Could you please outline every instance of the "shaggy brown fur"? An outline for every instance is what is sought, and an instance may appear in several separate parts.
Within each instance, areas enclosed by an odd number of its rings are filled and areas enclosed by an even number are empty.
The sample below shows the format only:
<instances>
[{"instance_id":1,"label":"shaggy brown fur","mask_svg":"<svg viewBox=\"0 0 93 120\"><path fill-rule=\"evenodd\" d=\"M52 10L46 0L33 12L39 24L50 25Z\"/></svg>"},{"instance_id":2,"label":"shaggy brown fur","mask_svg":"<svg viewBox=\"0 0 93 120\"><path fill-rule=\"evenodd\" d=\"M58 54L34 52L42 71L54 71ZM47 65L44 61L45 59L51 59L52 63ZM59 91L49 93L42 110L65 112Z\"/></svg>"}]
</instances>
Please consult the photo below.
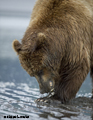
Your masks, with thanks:
<instances>
[{"instance_id":1,"label":"shaggy brown fur","mask_svg":"<svg viewBox=\"0 0 93 120\"><path fill-rule=\"evenodd\" d=\"M22 66L31 76L35 76L36 77L40 87L40 91L41 93L50 92L52 88L53 89L54 89L56 98L61 100L62 102L67 101L73 98L76 94L86 77L89 71L90 70L91 70L91 74L93 79L93 0L37 0L35 7L34 7L30 22L28 27L22 40L22 43L19 43L16 39L13 43L13 47L17 53L18 53L20 62Z\"/></svg>"}]
</instances>

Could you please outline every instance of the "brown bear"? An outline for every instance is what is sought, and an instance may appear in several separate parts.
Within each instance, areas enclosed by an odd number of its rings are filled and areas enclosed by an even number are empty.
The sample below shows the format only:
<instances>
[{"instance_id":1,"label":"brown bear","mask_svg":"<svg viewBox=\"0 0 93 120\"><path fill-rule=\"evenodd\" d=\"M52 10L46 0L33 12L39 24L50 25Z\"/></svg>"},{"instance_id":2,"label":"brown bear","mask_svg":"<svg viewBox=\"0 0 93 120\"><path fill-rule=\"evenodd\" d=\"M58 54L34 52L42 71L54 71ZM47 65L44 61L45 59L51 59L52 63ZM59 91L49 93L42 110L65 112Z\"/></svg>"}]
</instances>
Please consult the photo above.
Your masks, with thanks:
<instances>
[{"instance_id":1,"label":"brown bear","mask_svg":"<svg viewBox=\"0 0 93 120\"><path fill-rule=\"evenodd\" d=\"M19 56L19 59L22 66L28 73L31 76L35 76L39 84L41 94L42 93L51 93L53 92L55 94L50 95L50 98L54 98L59 100L63 103L70 100L70 99L74 98L79 89L86 77L90 69L91 73L92 79L93 82L93 0L37 0L37 1L34 8L32 13L31 20L23 38L21 43L19 43L16 39L13 43L13 47Z\"/></svg>"}]
</instances>

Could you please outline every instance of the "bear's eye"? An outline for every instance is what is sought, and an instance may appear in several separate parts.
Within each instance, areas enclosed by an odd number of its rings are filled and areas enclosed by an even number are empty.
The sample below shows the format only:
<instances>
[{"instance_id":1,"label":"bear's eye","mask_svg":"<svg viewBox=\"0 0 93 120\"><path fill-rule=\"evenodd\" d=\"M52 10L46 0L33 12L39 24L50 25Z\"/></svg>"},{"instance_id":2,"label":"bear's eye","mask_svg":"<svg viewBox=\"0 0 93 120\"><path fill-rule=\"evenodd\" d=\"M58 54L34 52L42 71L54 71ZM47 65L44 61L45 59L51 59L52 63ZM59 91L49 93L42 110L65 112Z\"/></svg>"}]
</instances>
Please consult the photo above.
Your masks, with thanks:
<instances>
[{"instance_id":1,"label":"bear's eye","mask_svg":"<svg viewBox=\"0 0 93 120\"><path fill-rule=\"evenodd\" d=\"M41 49L40 47L37 47L36 50L37 51Z\"/></svg>"},{"instance_id":2,"label":"bear's eye","mask_svg":"<svg viewBox=\"0 0 93 120\"><path fill-rule=\"evenodd\" d=\"M38 51L42 49L43 48L39 45L40 46L37 46L35 50Z\"/></svg>"},{"instance_id":3,"label":"bear's eye","mask_svg":"<svg viewBox=\"0 0 93 120\"><path fill-rule=\"evenodd\" d=\"M38 76L44 75L43 74L43 70L41 70L38 72Z\"/></svg>"}]
</instances>

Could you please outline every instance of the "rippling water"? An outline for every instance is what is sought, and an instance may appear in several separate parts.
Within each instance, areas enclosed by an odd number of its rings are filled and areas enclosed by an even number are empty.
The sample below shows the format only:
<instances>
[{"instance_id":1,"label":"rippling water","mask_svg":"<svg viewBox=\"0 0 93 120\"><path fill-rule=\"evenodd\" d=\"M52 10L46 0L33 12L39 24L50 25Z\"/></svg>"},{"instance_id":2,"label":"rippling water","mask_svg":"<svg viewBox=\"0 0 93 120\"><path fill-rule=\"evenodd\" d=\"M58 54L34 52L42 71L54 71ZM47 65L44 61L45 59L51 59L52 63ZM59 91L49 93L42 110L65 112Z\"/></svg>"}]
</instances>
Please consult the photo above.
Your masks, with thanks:
<instances>
[{"instance_id":1,"label":"rippling water","mask_svg":"<svg viewBox=\"0 0 93 120\"><path fill-rule=\"evenodd\" d=\"M3 117L8 115L17 116L17 115L20 116L24 115L29 116L29 120L35 120L39 119L40 120L59 120L57 119L64 120L89 120L93 119L92 117L93 111L93 101L89 98L84 97L80 97L75 99L71 102L69 104L63 105L57 102L49 104L43 103L39 103L37 104L33 101L37 98L41 96L40 95L38 87L39 86L35 86L36 82L35 79L29 79L29 80L23 83L17 83L16 81L8 82L0 82L0 112L1 120L5 120L4 119ZM8 117L7 119L9 119Z\"/></svg>"},{"instance_id":2,"label":"rippling water","mask_svg":"<svg viewBox=\"0 0 93 120\"><path fill-rule=\"evenodd\" d=\"M34 100L42 96L39 91L38 83L37 82L35 78L29 76L22 68L19 63L18 58L14 52L11 45L13 40L16 39L20 40L22 37L28 24L30 18L22 17L15 17L9 16L11 17L1 16L0 19L0 116L0 120L11 120L11 118L4 118L4 116L10 116L8 115L16 116L20 116L25 115L30 117L26 119L29 120L38 120L36 119L43 120L93 120L93 100L90 99L91 95L91 80L88 74L87 78L85 82L84 82L75 99L69 103L65 105L55 101L49 104L43 103L35 103ZM21 120L25 119L21 118ZM17 119L18 118L14 119L17 120Z\"/></svg>"}]
</instances>

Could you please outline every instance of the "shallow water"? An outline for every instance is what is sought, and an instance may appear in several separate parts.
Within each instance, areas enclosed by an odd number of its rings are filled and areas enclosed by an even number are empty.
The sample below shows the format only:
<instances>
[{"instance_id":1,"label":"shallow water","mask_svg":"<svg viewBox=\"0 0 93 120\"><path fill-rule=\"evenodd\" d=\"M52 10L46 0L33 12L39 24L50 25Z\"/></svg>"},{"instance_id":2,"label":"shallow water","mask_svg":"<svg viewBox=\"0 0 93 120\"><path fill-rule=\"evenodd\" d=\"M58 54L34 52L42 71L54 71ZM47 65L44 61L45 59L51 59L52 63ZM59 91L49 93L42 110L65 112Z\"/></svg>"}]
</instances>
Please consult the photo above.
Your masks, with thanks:
<instances>
[{"instance_id":1,"label":"shallow water","mask_svg":"<svg viewBox=\"0 0 93 120\"><path fill-rule=\"evenodd\" d=\"M77 94L75 99L69 103L65 105L55 101L49 104L44 103L40 103L36 104L34 100L42 96L39 91L38 83L34 77L30 77L21 67L16 54L13 50L12 47L12 42L15 38L16 39L20 40L22 37L24 33L29 22L30 18L25 15L20 17L18 16L7 16L2 14L0 17L0 116L0 120L11 120L11 118L4 118L4 116L10 116L8 115L17 116L18 114L18 117L23 116L28 116L30 117L26 119L29 120L38 120L36 119L43 120L89 120L93 120L93 100L90 99L91 95L91 79L89 75L89 73L87 77L81 88ZM15 118L15 120L19 120L19 118ZM24 118L21 118L21 120L24 120Z\"/></svg>"}]
</instances>

